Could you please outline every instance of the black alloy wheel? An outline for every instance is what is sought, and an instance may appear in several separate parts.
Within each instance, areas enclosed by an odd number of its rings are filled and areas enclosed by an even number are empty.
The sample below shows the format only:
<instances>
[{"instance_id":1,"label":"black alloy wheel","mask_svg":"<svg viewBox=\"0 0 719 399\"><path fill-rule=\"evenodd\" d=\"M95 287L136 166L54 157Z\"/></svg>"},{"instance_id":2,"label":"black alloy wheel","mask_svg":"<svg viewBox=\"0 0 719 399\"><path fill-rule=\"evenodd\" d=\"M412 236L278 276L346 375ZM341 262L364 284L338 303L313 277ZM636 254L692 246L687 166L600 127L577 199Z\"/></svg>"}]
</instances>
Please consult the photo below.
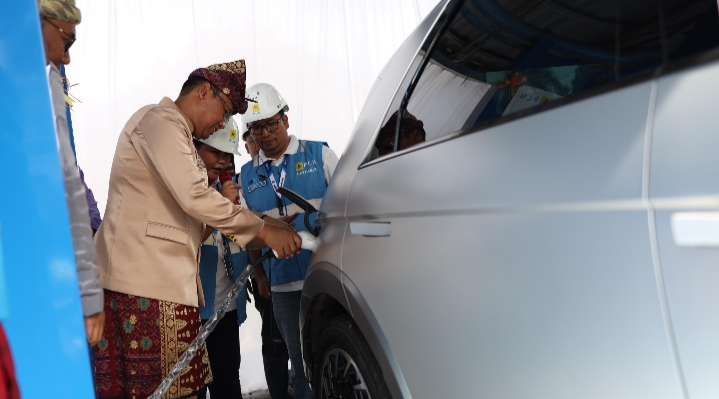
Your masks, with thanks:
<instances>
[{"instance_id":1,"label":"black alloy wheel","mask_svg":"<svg viewBox=\"0 0 719 399\"><path fill-rule=\"evenodd\" d=\"M313 388L315 398L320 399L391 399L380 368L366 341L352 319L347 315L343 315L332 320L325 326L319 341L319 361L315 365Z\"/></svg>"}]
</instances>

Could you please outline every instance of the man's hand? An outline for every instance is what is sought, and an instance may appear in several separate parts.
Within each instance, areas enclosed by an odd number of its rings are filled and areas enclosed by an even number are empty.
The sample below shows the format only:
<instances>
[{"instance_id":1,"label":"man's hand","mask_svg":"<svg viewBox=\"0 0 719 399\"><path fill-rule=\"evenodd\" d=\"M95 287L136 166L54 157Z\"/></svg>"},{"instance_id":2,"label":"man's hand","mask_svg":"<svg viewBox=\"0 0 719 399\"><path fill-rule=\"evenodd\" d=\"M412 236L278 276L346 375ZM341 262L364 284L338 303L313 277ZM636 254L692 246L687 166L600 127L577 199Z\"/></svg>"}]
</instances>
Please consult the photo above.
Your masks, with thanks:
<instances>
[{"instance_id":1,"label":"man's hand","mask_svg":"<svg viewBox=\"0 0 719 399\"><path fill-rule=\"evenodd\" d=\"M278 227L294 231L294 223L287 223L295 218L298 214L287 216L283 216L279 218L274 218L270 216L265 215L261 213L252 211L252 213L259 217L264 217L264 221L266 225L269 224Z\"/></svg>"},{"instance_id":2,"label":"man's hand","mask_svg":"<svg viewBox=\"0 0 719 399\"><path fill-rule=\"evenodd\" d=\"M292 221L301 213L296 213L292 215L282 216L278 218L279 220L287 225L292 228L293 228L297 225Z\"/></svg>"},{"instance_id":3,"label":"man's hand","mask_svg":"<svg viewBox=\"0 0 719 399\"><path fill-rule=\"evenodd\" d=\"M95 346L100 340L102 336L104 327L105 314L104 309L102 312L89 316L85 316L84 321L87 339L90 345L91 346Z\"/></svg>"},{"instance_id":4,"label":"man's hand","mask_svg":"<svg viewBox=\"0 0 719 399\"><path fill-rule=\"evenodd\" d=\"M225 182L222 186L220 193L222 196L233 202L239 197L239 190L243 188L238 184L230 180Z\"/></svg>"},{"instance_id":5,"label":"man's hand","mask_svg":"<svg viewBox=\"0 0 719 399\"><path fill-rule=\"evenodd\" d=\"M299 252L302 241L300 237L295 232L290 229L275 226L266 222L263 228L258 235L257 238L261 239L268 247L277 253L277 258L288 258Z\"/></svg>"}]
</instances>

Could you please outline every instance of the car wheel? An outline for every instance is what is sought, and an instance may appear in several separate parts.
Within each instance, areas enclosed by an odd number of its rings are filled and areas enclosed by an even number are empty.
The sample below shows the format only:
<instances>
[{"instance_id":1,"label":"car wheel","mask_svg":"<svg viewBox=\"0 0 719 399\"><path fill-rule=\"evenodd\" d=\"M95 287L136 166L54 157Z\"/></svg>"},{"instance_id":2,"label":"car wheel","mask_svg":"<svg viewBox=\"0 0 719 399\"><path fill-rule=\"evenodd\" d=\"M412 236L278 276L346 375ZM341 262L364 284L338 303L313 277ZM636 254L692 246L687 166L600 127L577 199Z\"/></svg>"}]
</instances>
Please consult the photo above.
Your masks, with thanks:
<instances>
[{"instance_id":1,"label":"car wheel","mask_svg":"<svg viewBox=\"0 0 719 399\"><path fill-rule=\"evenodd\" d=\"M376 359L359 329L349 315L342 315L330 321L325 327L320 337L318 348L318 360L315 364L313 387L315 398L320 399L360 398L365 399L390 399L391 397Z\"/></svg>"}]
</instances>

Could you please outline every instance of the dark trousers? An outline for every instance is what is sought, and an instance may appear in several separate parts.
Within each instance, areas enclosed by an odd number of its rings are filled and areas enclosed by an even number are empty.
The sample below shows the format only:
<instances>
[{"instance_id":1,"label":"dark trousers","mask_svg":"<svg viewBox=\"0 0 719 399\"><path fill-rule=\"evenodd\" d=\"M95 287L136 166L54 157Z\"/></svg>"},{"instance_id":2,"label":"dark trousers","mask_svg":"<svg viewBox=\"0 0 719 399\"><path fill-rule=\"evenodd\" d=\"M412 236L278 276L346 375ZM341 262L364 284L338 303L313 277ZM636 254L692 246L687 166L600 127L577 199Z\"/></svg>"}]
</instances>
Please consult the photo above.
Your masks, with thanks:
<instances>
[{"instance_id":1,"label":"dark trousers","mask_svg":"<svg viewBox=\"0 0 719 399\"><path fill-rule=\"evenodd\" d=\"M288 350L292 367L292 379L294 391L294 397L297 399L313 399L313 394L304 371L304 366L301 349L301 343L299 325L300 306L302 290L287 292L272 292L273 303L275 315L275 319L280 329Z\"/></svg>"},{"instance_id":2,"label":"dark trousers","mask_svg":"<svg viewBox=\"0 0 719 399\"><path fill-rule=\"evenodd\" d=\"M260 296L258 290L254 288L253 293L255 301L255 307L260 313L262 320L262 349L264 370L269 392L272 399L289 399L288 388L288 372L287 368L289 359L287 348L276 322L273 311L273 305L271 299L266 299ZM252 283L253 287L257 287L256 281L252 278Z\"/></svg>"},{"instance_id":3,"label":"dark trousers","mask_svg":"<svg viewBox=\"0 0 719 399\"><path fill-rule=\"evenodd\" d=\"M242 399L239 373L241 359L239 339L239 328L237 324L237 309L228 312L220 320L211 334L207 337L206 344L213 380L208 386L212 399ZM198 399L206 399L206 391L202 391L198 396ZM203 324L208 320L202 320Z\"/></svg>"}]
</instances>

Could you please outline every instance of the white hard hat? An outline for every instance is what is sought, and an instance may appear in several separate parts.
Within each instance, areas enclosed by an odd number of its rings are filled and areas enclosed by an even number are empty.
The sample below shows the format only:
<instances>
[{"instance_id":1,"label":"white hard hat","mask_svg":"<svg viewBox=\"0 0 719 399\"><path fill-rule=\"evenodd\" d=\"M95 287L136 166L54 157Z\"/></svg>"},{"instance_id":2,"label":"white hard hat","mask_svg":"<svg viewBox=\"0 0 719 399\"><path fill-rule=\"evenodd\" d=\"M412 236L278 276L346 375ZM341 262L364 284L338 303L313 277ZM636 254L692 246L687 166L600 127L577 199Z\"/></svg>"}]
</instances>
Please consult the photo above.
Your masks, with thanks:
<instances>
[{"instance_id":1,"label":"white hard hat","mask_svg":"<svg viewBox=\"0 0 719 399\"><path fill-rule=\"evenodd\" d=\"M226 124L224 128L217 131L208 138L199 141L216 149L227 153L231 153L236 155L241 156L238 147L239 138L241 134L236 123L232 116Z\"/></svg>"},{"instance_id":2,"label":"white hard hat","mask_svg":"<svg viewBox=\"0 0 719 399\"><path fill-rule=\"evenodd\" d=\"M241 120L244 125L258 120L267 119L272 117L281 111L288 111L289 108L285 100L273 85L262 83L258 83L246 90L246 98L256 102L250 102L248 110L242 116Z\"/></svg>"}]
</instances>

